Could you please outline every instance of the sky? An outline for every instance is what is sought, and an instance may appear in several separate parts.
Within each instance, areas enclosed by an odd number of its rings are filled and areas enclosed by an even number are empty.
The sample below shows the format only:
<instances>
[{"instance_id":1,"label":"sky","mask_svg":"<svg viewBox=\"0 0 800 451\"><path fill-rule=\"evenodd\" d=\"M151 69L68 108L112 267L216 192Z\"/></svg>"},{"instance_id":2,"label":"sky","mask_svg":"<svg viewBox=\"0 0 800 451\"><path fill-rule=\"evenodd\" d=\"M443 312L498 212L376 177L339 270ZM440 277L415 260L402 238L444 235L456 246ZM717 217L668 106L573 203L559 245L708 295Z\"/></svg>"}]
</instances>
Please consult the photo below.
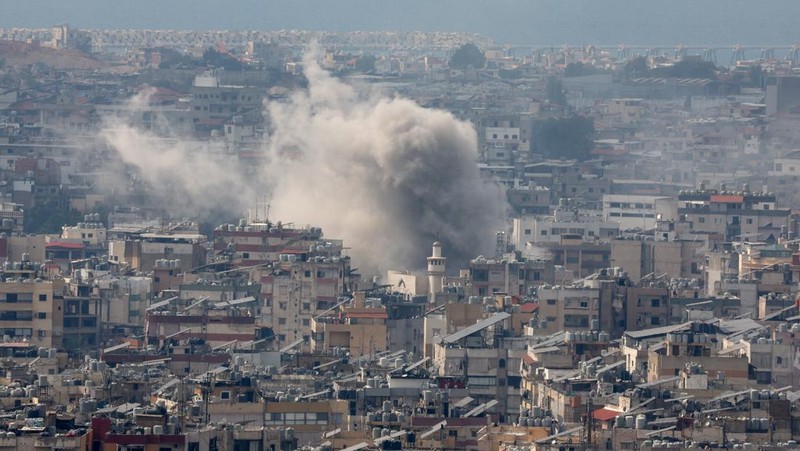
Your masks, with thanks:
<instances>
[{"instance_id":1,"label":"sky","mask_svg":"<svg viewBox=\"0 0 800 451\"><path fill-rule=\"evenodd\" d=\"M295 29L349 31L360 30L431 31L466 31L487 35L501 44L534 45L589 44L672 45L679 44L726 46L738 43L757 46L791 45L800 42L800 29L794 23L800 15L800 0L511 0L141 0L130 1L112 0L0 0L0 27L48 27L57 23L66 23L79 28L244 29L250 30Z\"/></svg>"}]
</instances>

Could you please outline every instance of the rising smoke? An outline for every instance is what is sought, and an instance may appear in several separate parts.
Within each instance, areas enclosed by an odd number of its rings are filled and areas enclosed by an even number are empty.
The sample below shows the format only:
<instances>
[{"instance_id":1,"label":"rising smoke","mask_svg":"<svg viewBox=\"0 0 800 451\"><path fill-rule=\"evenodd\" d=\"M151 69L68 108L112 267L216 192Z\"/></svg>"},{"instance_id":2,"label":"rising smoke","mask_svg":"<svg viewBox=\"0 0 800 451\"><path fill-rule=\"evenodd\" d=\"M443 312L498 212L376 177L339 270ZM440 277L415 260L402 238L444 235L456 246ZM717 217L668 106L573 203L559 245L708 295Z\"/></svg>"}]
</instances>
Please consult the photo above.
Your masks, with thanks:
<instances>
[{"instance_id":1,"label":"rising smoke","mask_svg":"<svg viewBox=\"0 0 800 451\"><path fill-rule=\"evenodd\" d=\"M271 131L262 144L268 163L255 174L245 174L230 158L208 157L208 150L189 148L183 142L154 141L151 136L125 124L114 123L104 135L128 165L134 166L152 189L158 190L164 180L173 180L172 189L179 191L188 214L208 215L208 211L243 211L268 191L271 198L271 220L321 226L328 237L343 239L362 274L379 274L388 269L423 269L432 242L437 239L443 243L445 255L459 267L467 259L492 251L495 231L505 227L506 202L500 187L482 180L477 169L477 136L472 126L443 111L423 108L410 100L373 94L360 94L351 86L331 76L316 64L311 54L304 61L308 90L294 92L287 101L270 101L265 107Z\"/></svg>"}]
</instances>

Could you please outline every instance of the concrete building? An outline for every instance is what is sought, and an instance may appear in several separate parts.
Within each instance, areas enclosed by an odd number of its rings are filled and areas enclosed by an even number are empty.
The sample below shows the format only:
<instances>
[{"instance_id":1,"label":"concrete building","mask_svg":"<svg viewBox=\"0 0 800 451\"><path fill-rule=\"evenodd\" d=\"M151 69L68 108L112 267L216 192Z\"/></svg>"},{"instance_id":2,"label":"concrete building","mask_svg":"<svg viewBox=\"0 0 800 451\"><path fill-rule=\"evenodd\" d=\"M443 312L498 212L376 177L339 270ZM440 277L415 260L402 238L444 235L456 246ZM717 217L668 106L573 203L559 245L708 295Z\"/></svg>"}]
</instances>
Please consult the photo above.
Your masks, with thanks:
<instances>
[{"instance_id":1,"label":"concrete building","mask_svg":"<svg viewBox=\"0 0 800 451\"><path fill-rule=\"evenodd\" d=\"M678 208L679 222L687 222L691 233L709 235L709 242L720 248L724 241L763 241L771 236L776 239L784 231L789 230L791 210L784 208L779 208L774 194L770 193L751 192L748 187L741 193L732 193L727 191L707 190L686 191L678 196Z\"/></svg>"},{"instance_id":2,"label":"concrete building","mask_svg":"<svg viewBox=\"0 0 800 451\"><path fill-rule=\"evenodd\" d=\"M565 330L576 331L597 331L602 330L609 331L614 330L614 317L612 304L614 295L614 281L591 280L585 282L590 285L583 288L563 287L541 288L536 293L539 303L539 307L537 312L539 324L542 329L549 333Z\"/></svg>"},{"instance_id":3,"label":"concrete building","mask_svg":"<svg viewBox=\"0 0 800 451\"><path fill-rule=\"evenodd\" d=\"M25 340L38 346L61 349L64 332L64 285L63 279L46 280L36 279L36 264L26 263L19 269L6 269L2 272L7 281L0 283L0 326L3 335L14 341Z\"/></svg>"},{"instance_id":4,"label":"concrete building","mask_svg":"<svg viewBox=\"0 0 800 451\"><path fill-rule=\"evenodd\" d=\"M346 349L351 357L371 356L378 352L387 350L387 312L383 306L375 307L367 306L364 292L355 292L353 300L353 304L350 308L342 306L339 311L313 318L311 322L311 352L330 354L336 349Z\"/></svg>"},{"instance_id":5,"label":"concrete building","mask_svg":"<svg viewBox=\"0 0 800 451\"><path fill-rule=\"evenodd\" d=\"M655 228L656 222L656 202L667 198L659 196L627 195L621 194L607 194L602 197L603 220L607 222L618 222L620 230L638 229L645 230L649 230Z\"/></svg>"},{"instance_id":6,"label":"concrete building","mask_svg":"<svg viewBox=\"0 0 800 451\"><path fill-rule=\"evenodd\" d=\"M530 259L507 259L499 260L479 257L470 261L468 289L470 296L491 296L498 293L503 293L513 296L527 296L533 288L546 283L551 283L554 279L554 269L552 264L546 260Z\"/></svg>"},{"instance_id":7,"label":"concrete building","mask_svg":"<svg viewBox=\"0 0 800 451\"><path fill-rule=\"evenodd\" d=\"M108 245L109 263L143 271L152 271L159 260L172 260L176 262L177 269L184 271L204 265L206 261L205 236L197 233L153 233L148 232L136 234L123 241L119 240L109 240Z\"/></svg>"},{"instance_id":8,"label":"concrete building","mask_svg":"<svg viewBox=\"0 0 800 451\"><path fill-rule=\"evenodd\" d=\"M611 241L611 267L621 267L632 281L638 282L642 277L650 275L669 278L694 278L702 276L703 255L700 251L704 243L690 240L651 240L652 236L622 238Z\"/></svg>"},{"instance_id":9,"label":"concrete building","mask_svg":"<svg viewBox=\"0 0 800 451\"><path fill-rule=\"evenodd\" d=\"M349 257L321 257L310 254L284 254L286 258L270 267L261 268L250 277L260 283L262 304L261 311L261 322L273 329L278 344L283 347L300 339L309 342L313 318L335 307L341 298L356 287L352 281L357 277L351 270Z\"/></svg>"},{"instance_id":10,"label":"concrete building","mask_svg":"<svg viewBox=\"0 0 800 451\"><path fill-rule=\"evenodd\" d=\"M619 223L603 221L602 215L582 214L576 209L560 208L555 210L553 216L525 215L512 219L512 243L516 249L525 249L528 244L553 243L560 243L564 235L568 236L573 239L578 237L585 242L589 243L608 242L617 237L620 229Z\"/></svg>"}]
</instances>

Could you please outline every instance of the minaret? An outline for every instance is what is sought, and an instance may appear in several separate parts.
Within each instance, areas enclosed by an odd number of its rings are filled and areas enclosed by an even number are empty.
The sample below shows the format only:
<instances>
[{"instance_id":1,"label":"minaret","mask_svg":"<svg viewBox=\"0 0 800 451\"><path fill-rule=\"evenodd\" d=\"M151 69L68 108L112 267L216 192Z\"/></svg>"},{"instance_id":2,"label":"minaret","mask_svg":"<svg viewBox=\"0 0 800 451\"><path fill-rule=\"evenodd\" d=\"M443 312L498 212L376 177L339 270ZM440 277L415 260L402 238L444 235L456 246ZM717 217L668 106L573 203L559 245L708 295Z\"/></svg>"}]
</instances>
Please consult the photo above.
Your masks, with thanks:
<instances>
[{"instance_id":1,"label":"minaret","mask_svg":"<svg viewBox=\"0 0 800 451\"><path fill-rule=\"evenodd\" d=\"M442 257L441 243L437 241L433 243L431 256L427 258L428 266L429 288L429 302L435 302L435 295L442 292L443 288L446 270L446 257Z\"/></svg>"}]
</instances>

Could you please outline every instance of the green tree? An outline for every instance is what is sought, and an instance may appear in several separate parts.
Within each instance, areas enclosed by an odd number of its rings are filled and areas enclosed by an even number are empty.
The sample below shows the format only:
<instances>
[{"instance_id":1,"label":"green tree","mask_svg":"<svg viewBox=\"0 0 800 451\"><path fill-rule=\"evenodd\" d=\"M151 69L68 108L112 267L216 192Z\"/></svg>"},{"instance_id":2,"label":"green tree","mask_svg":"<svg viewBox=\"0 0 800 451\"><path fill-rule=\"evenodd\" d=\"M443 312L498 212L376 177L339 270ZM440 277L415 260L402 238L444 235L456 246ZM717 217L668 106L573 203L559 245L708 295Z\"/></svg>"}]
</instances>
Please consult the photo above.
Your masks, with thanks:
<instances>
[{"instance_id":1,"label":"green tree","mask_svg":"<svg viewBox=\"0 0 800 451\"><path fill-rule=\"evenodd\" d=\"M365 55L358 58L355 65L355 70L359 72L366 73L370 73L375 71L376 56L370 55Z\"/></svg>"},{"instance_id":2,"label":"green tree","mask_svg":"<svg viewBox=\"0 0 800 451\"><path fill-rule=\"evenodd\" d=\"M561 158L583 160L589 159L594 146L595 129L593 119L578 115L574 115L569 117L536 121L533 126L532 135L532 151L542 155L546 158Z\"/></svg>"},{"instance_id":3,"label":"green tree","mask_svg":"<svg viewBox=\"0 0 800 451\"><path fill-rule=\"evenodd\" d=\"M203 61L206 66L217 68L223 68L228 71L240 71L245 70L246 66L239 60L229 54L220 52L210 47L204 51L203 57Z\"/></svg>"},{"instance_id":4,"label":"green tree","mask_svg":"<svg viewBox=\"0 0 800 451\"><path fill-rule=\"evenodd\" d=\"M551 77L547 79L546 90L546 96L548 101L552 104L560 105L566 107L567 105L567 101L561 80L555 77Z\"/></svg>"},{"instance_id":5,"label":"green tree","mask_svg":"<svg viewBox=\"0 0 800 451\"><path fill-rule=\"evenodd\" d=\"M486 58L483 52L473 43L464 44L454 51L449 60L449 67L452 69L483 68L486 63Z\"/></svg>"},{"instance_id":6,"label":"green tree","mask_svg":"<svg viewBox=\"0 0 800 451\"><path fill-rule=\"evenodd\" d=\"M659 77L691 78L706 79L714 79L719 69L713 63L696 58L685 58L670 66L660 67L652 70L651 75Z\"/></svg>"},{"instance_id":7,"label":"green tree","mask_svg":"<svg viewBox=\"0 0 800 451\"><path fill-rule=\"evenodd\" d=\"M571 63L566 66L564 74L565 77L575 77L598 74L599 73L603 73L604 71L593 66L589 64L585 64L581 62L574 62L576 63Z\"/></svg>"},{"instance_id":8,"label":"green tree","mask_svg":"<svg viewBox=\"0 0 800 451\"><path fill-rule=\"evenodd\" d=\"M749 80L751 86L756 87L762 87L763 83L763 79L764 75L762 67L757 64L752 66L751 65L748 75Z\"/></svg>"},{"instance_id":9,"label":"green tree","mask_svg":"<svg viewBox=\"0 0 800 451\"><path fill-rule=\"evenodd\" d=\"M32 208L25 209L24 214L24 232L38 234L45 233L61 233L63 225L73 225L80 221L83 216L80 212L54 200L38 203Z\"/></svg>"},{"instance_id":10,"label":"green tree","mask_svg":"<svg viewBox=\"0 0 800 451\"><path fill-rule=\"evenodd\" d=\"M632 79L647 76L649 72L648 64L646 58L639 56L627 61L623 68L623 74L626 79Z\"/></svg>"}]
</instances>

